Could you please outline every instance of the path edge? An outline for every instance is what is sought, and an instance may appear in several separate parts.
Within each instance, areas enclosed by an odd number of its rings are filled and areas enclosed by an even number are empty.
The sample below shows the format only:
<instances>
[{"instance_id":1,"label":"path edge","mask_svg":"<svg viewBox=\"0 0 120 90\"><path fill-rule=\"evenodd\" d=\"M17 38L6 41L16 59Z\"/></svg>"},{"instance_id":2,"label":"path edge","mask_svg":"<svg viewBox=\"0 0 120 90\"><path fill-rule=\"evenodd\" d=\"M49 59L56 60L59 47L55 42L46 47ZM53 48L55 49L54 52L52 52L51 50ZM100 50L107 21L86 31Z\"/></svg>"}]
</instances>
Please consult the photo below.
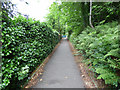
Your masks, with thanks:
<instances>
[{"instance_id":1,"label":"path edge","mask_svg":"<svg viewBox=\"0 0 120 90\"><path fill-rule=\"evenodd\" d=\"M86 71L89 71L87 66L79 60L82 59L82 61L84 57L81 55L76 56L73 54L77 54L76 51L77 53L77 49L75 49L74 45L68 40L67 40L69 44L71 50L74 57L74 59L81 73L81 76L85 85L85 88L105 88L106 86L103 81L95 79L94 77L90 75L89 77L89 73ZM102 85L100 87L98 84L98 82L101 82L100 84ZM81 58L80 59L80 57L81 57ZM78 62L79 61L81 62ZM82 71L82 69L83 69L83 70ZM94 74L94 73L93 72L93 74ZM92 77L94 78L91 78ZM92 79L93 79L93 80L92 81Z\"/></svg>"},{"instance_id":2,"label":"path edge","mask_svg":"<svg viewBox=\"0 0 120 90\"><path fill-rule=\"evenodd\" d=\"M74 47L72 43L68 40L67 40L69 44L70 50L71 50L74 57L75 62L77 65L77 66L81 73L81 75L80 75L82 78L85 88L89 88L86 84L82 76L83 72L82 74L81 69L79 69L79 63L78 63L75 61L79 58L75 56L74 55L76 51L77 51Z\"/></svg>"},{"instance_id":3,"label":"path edge","mask_svg":"<svg viewBox=\"0 0 120 90\"><path fill-rule=\"evenodd\" d=\"M23 87L23 89L32 87L33 86L37 83L39 78L37 77L42 76L43 71L44 73L44 68L47 63L54 53L61 43L62 42L62 38L59 43L56 45L52 51L48 56L49 57L46 57L40 65L34 70L30 76L31 78Z\"/></svg>"}]
</instances>

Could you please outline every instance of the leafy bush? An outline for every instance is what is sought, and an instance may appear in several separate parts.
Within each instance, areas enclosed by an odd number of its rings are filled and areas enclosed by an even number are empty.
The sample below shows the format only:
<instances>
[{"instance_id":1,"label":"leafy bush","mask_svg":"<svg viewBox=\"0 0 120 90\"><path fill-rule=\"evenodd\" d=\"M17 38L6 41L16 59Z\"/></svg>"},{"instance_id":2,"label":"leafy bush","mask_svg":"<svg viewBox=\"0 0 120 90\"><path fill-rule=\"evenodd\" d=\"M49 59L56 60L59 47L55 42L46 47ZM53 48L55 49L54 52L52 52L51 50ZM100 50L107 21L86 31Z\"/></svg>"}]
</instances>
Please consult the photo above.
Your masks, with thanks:
<instances>
[{"instance_id":1,"label":"leafy bush","mask_svg":"<svg viewBox=\"0 0 120 90\"><path fill-rule=\"evenodd\" d=\"M55 46L60 40L58 34L58 33L53 32L45 23L41 23L30 18L31 19L26 19L25 17L19 16L20 17L15 17L14 20L10 19L9 20L11 23L9 25L5 22L3 22L2 27L2 66L2 85L1 83L2 89L19 88L20 88L20 85L25 84L22 82L24 82L35 68L49 55Z\"/></svg>"},{"instance_id":2,"label":"leafy bush","mask_svg":"<svg viewBox=\"0 0 120 90\"><path fill-rule=\"evenodd\" d=\"M120 68L120 59L119 44L118 35L119 29L118 31L119 24L118 26L117 22L112 22L114 23L109 23L104 25L96 26L95 29L93 29L89 27L85 29L82 33L72 40L73 43L76 48L77 50L78 48L78 52L82 52L85 56L85 58L84 62L88 65L89 65L92 71L97 73L99 76L98 75L97 79L104 79L106 84L110 84L115 86L117 87L119 85L120 81L120 72L119 74Z\"/></svg>"}]
</instances>

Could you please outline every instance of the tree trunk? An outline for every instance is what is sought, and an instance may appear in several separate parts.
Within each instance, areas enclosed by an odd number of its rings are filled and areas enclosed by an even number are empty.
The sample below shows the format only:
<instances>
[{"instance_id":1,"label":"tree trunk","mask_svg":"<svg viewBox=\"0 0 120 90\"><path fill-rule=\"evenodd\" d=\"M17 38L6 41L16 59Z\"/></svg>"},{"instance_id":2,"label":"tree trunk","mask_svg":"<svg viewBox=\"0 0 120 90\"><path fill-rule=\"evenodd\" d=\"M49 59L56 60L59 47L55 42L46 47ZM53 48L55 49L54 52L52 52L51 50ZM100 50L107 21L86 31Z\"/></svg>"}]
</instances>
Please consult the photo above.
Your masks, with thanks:
<instances>
[{"instance_id":1,"label":"tree trunk","mask_svg":"<svg viewBox=\"0 0 120 90\"><path fill-rule=\"evenodd\" d=\"M92 0L90 0L90 15L89 19L90 25L93 29L94 28L92 24L91 17L92 19L91 15L92 17Z\"/></svg>"}]
</instances>

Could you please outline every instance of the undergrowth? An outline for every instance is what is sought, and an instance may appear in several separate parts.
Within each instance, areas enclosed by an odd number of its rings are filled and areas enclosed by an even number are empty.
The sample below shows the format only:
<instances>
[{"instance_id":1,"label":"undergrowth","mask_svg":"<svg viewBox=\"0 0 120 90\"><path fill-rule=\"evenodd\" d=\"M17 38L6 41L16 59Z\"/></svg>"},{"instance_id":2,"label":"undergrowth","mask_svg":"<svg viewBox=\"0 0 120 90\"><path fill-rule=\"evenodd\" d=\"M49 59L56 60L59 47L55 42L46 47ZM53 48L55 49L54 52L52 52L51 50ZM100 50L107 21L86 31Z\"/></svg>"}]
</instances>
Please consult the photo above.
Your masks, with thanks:
<instances>
[{"instance_id":1,"label":"undergrowth","mask_svg":"<svg viewBox=\"0 0 120 90\"><path fill-rule=\"evenodd\" d=\"M83 54L85 58L84 63L85 63L89 66L90 70L98 74L97 80L98 79L103 79L105 82L105 84L109 84L113 86L114 87L120 87L120 58L119 41L119 37L118 33L119 33L118 27L120 27L117 22L111 22L113 23L108 23L104 25L101 25L97 26L93 29L89 27L88 27L80 34L76 37L74 37L74 33L72 36L71 34L71 39L70 39L72 43L73 43L75 47L78 51L78 53L82 53Z\"/></svg>"}]
</instances>

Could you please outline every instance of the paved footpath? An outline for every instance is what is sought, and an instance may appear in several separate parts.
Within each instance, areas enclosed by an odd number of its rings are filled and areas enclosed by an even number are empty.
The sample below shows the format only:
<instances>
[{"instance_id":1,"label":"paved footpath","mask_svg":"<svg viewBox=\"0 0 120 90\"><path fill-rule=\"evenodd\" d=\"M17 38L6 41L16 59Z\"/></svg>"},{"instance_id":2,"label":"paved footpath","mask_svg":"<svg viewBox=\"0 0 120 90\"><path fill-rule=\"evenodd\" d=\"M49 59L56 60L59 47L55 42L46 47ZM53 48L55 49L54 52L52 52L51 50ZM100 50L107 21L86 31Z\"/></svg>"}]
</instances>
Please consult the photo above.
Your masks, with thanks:
<instances>
[{"instance_id":1,"label":"paved footpath","mask_svg":"<svg viewBox=\"0 0 120 90\"><path fill-rule=\"evenodd\" d=\"M52 57L51 57L49 61L46 65L44 71L42 78L41 76L42 81L40 81L34 86L31 88L84 88L84 84L82 79L80 75L81 74L74 60L74 56L73 56L69 46L69 44L67 40L63 40L60 45L56 50Z\"/></svg>"}]
</instances>

